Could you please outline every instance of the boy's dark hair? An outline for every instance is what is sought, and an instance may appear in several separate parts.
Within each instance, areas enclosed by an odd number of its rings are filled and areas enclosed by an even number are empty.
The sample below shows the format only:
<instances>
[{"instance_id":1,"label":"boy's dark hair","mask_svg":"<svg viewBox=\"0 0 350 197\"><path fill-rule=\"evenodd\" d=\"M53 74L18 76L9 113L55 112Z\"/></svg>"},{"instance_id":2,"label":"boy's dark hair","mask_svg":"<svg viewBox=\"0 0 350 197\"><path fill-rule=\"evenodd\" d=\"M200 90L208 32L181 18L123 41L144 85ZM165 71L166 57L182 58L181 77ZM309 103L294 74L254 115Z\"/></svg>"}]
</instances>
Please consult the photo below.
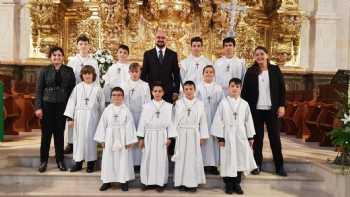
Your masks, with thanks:
<instances>
[{"instance_id":1,"label":"boy's dark hair","mask_svg":"<svg viewBox=\"0 0 350 197\"><path fill-rule=\"evenodd\" d=\"M50 48L48 54L48 58L51 58L52 54L57 51L59 51L63 54L61 55L64 56L64 52L63 48L56 46L54 46Z\"/></svg>"},{"instance_id":2,"label":"boy's dark hair","mask_svg":"<svg viewBox=\"0 0 350 197\"><path fill-rule=\"evenodd\" d=\"M151 86L151 90L152 92L154 88L157 87L161 87L163 90L164 92L164 87L162 83L159 81L155 81L153 82L152 82Z\"/></svg>"},{"instance_id":3,"label":"boy's dark hair","mask_svg":"<svg viewBox=\"0 0 350 197\"><path fill-rule=\"evenodd\" d=\"M201 44L202 45L203 45L203 41L201 37L197 36L192 38L191 39L191 45L192 47L192 43L195 42L200 42Z\"/></svg>"},{"instance_id":4,"label":"boy's dark hair","mask_svg":"<svg viewBox=\"0 0 350 197\"><path fill-rule=\"evenodd\" d=\"M120 49L126 50L128 53L129 55L129 47L127 45L121 44L120 44L117 50L118 51Z\"/></svg>"},{"instance_id":5,"label":"boy's dark hair","mask_svg":"<svg viewBox=\"0 0 350 197\"><path fill-rule=\"evenodd\" d=\"M124 98L124 90L120 87L114 87L111 91L111 95L112 97L112 93L115 92L121 92Z\"/></svg>"},{"instance_id":6,"label":"boy's dark hair","mask_svg":"<svg viewBox=\"0 0 350 197\"><path fill-rule=\"evenodd\" d=\"M80 41L86 42L90 43L90 39L84 34L81 34L77 39L77 43Z\"/></svg>"},{"instance_id":7,"label":"boy's dark hair","mask_svg":"<svg viewBox=\"0 0 350 197\"><path fill-rule=\"evenodd\" d=\"M135 62L134 62L132 63L131 63L129 67L129 71L135 70L141 68L141 65L139 63Z\"/></svg>"},{"instance_id":8,"label":"boy's dark hair","mask_svg":"<svg viewBox=\"0 0 350 197\"><path fill-rule=\"evenodd\" d=\"M241 79L237 78L232 78L229 82L229 87L231 83L235 83L234 84L242 86L242 82Z\"/></svg>"},{"instance_id":9,"label":"boy's dark hair","mask_svg":"<svg viewBox=\"0 0 350 197\"><path fill-rule=\"evenodd\" d=\"M203 69L202 74L204 74L205 70L209 68L213 69L213 70L215 74L215 69L213 65L206 65Z\"/></svg>"},{"instance_id":10,"label":"boy's dark hair","mask_svg":"<svg viewBox=\"0 0 350 197\"><path fill-rule=\"evenodd\" d=\"M190 80L188 81L186 81L183 86L193 86L195 90L196 88L196 86L194 82Z\"/></svg>"},{"instance_id":11,"label":"boy's dark hair","mask_svg":"<svg viewBox=\"0 0 350 197\"><path fill-rule=\"evenodd\" d=\"M94 67L90 65L86 65L81 69L80 73L80 77L83 82L83 75L86 74L92 74L93 76L93 81L95 81L97 76L96 72Z\"/></svg>"},{"instance_id":12,"label":"boy's dark hair","mask_svg":"<svg viewBox=\"0 0 350 197\"><path fill-rule=\"evenodd\" d=\"M233 43L234 48L236 45L235 39L232 37L228 37L224 39L223 40L223 48L225 45L225 43Z\"/></svg>"}]
</instances>

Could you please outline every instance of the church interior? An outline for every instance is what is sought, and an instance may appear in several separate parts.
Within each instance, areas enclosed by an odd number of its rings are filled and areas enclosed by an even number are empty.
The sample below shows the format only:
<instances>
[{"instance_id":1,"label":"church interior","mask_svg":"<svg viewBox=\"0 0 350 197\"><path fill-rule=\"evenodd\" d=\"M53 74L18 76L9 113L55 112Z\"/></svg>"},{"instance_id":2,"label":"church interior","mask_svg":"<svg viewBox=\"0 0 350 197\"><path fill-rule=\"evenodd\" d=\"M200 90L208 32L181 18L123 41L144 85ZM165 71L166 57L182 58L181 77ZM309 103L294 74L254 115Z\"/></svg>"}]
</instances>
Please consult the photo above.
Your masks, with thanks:
<instances>
[{"instance_id":1,"label":"church interior","mask_svg":"<svg viewBox=\"0 0 350 197\"><path fill-rule=\"evenodd\" d=\"M4 112L0 120L0 190L0 196L121 196L162 195L150 192L143 193L136 189L127 194L113 190L102 194L98 192L99 172L93 174L60 172L53 169L43 176L33 169L39 165L40 121L34 116L35 91L40 69L50 64L46 54L51 46L60 46L65 50L65 63L77 52L75 39L83 33L90 38L92 46L91 54L102 48L108 50L115 60L118 46L122 44L128 45L130 49L129 61L142 63L143 53L154 46L155 31L159 28L163 29L167 36L167 46L177 52L179 60L185 58L190 52L190 39L195 36L203 37L203 54L213 61L222 56L222 39L226 37L234 37L236 41L236 55L246 61L248 68L253 62L253 51L258 46L265 46L269 52L271 61L279 66L285 78L286 92L286 114L281 120L281 133L283 152L285 156L286 169L291 176L283 178L272 176L273 162L268 140L264 144L264 152L266 156L263 166L267 172L258 177L247 176L243 185L247 196L327 196L343 197L350 196L350 153L347 149L347 163L339 164L339 155L345 151L333 142L329 134L333 129L345 127L343 114L349 114L350 56L350 0L120 0L0 0L0 77L2 84L0 88L1 108ZM220 189L220 180L214 176L208 176L206 185L194 196L226 196ZM175 191L169 190L163 195L172 196L181 196ZM68 155L66 162L71 166L71 159Z\"/></svg>"}]
</instances>

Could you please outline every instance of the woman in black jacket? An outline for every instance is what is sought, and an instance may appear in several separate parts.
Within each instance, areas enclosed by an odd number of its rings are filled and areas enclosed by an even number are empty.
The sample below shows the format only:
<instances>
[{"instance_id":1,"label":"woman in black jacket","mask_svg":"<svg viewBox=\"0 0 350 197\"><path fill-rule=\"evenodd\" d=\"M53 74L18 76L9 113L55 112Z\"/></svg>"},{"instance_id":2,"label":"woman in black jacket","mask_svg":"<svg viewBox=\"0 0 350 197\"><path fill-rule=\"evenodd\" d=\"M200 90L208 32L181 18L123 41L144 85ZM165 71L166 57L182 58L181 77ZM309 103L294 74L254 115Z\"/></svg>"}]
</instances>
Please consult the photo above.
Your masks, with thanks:
<instances>
[{"instance_id":1,"label":"woman in black jacket","mask_svg":"<svg viewBox=\"0 0 350 197\"><path fill-rule=\"evenodd\" d=\"M50 58L51 62L49 66L42 69L40 73L39 80L37 81L36 100L36 109L35 114L41 121L42 131L40 151L40 155L41 163L39 168L39 172L44 172L46 171L49 155L50 144L52 135L54 136L55 153L57 166L62 171L67 171L64 162L64 156L63 152L64 148L64 133L66 117L63 114L69 97L75 85L75 78L73 69L63 64L64 53L62 48L58 47L54 47L50 49L48 57Z\"/></svg>"},{"instance_id":2,"label":"woman in black jacket","mask_svg":"<svg viewBox=\"0 0 350 197\"><path fill-rule=\"evenodd\" d=\"M254 54L255 63L247 70L243 85L242 94L242 98L246 100L249 104L252 112L256 134L254 140L254 155L258 168L251 173L256 174L260 174L263 158L262 151L263 147L264 129L264 124L266 124L274 161L276 173L281 176L288 176L283 166L283 159L280 136L278 125L278 118L283 117L285 112L285 85L283 75L278 66L270 64L268 57L268 52L266 48L260 46L255 49Z\"/></svg>"}]
</instances>

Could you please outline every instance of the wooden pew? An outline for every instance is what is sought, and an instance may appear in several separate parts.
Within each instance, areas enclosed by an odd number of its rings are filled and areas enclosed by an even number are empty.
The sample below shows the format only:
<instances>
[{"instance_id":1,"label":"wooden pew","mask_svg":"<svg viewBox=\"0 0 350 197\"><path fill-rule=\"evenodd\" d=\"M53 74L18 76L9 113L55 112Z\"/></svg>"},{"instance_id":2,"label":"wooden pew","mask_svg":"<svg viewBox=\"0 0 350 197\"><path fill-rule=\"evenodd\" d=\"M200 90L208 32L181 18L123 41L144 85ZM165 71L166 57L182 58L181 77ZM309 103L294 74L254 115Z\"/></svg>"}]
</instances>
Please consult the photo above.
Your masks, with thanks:
<instances>
[{"instance_id":1,"label":"wooden pew","mask_svg":"<svg viewBox=\"0 0 350 197\"><path fill-rule=\"evenodd\" d=\"M298 106L296 102L287 102L286 110L285 115L283 118L283 121L285 126L285 130L286 134L291 135L295 135L297 130L293 122L293 118Z\"/></svg>"},{"instance_id":2,"label":"wooden pew","mask_svg":"<svg viewBox=\"0 0 350 197\"><path fill-rule=\"evenodd\" d=\"M318 103L314 105L310 105L308 108L308 115L305 123L309 130L310 130L310 134L308 138L307 137L306 142L319 142L321 138L321 136L319 128L319 116L322 109L322 104Z\"/></svg>"},{"instance_id":3,"label":"wooden pew","mask_svg":"<svg viewBox=\"0 0 350 197\"><path fill-rule=\"evenodd\" d=\"M4 126L5 134L8 135L18 135L18 131L16 129L14 125L14 123L18 118L20 115L20 111L17 105L16 104L14 96L12 94L12 76L4 75L0 75L0 79L4 84L4 116Z\"/></svg>"}]
</instances>

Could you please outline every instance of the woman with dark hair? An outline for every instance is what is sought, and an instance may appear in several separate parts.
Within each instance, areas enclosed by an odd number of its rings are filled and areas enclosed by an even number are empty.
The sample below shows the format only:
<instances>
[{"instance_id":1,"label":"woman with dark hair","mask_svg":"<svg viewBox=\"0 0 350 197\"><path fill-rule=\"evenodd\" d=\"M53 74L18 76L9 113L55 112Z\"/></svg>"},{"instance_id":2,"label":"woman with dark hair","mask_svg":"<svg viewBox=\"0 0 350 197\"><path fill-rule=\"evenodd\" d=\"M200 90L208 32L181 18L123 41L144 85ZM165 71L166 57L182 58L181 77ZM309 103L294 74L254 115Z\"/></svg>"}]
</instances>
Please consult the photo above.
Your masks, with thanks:
<instances>
[{"instance_id":1,"label":"woman with dark hair","mask_svg":"<svg viewBox=\"0 0 350 197\"><path fill-rule=\"evenodd\" d=\"M39 168L39 172L45 172L47 167L51 138L53 134L54 138L55 152L57 166L62 171L67 171L64 162L64 156L63 152L64 148L64 132L66 119L63 114L66 107L67 101L75 85L75 78L73 69L63 64L64 53L62 48L58 47L52 47L49 52L48 57L51 61L51 64L41 70L39 78L37 82L35 114L41 121L42 131L40 151L40 157L41 163Z\"/></svg>"},{"instance_id":2,"label":"woman with dark hair","mask_svg":"<svg viewBox=\"0 0 350 197\"><path fill-rule=\"evenodd\" d=\"M272 65L269 61L267 48L258 45L254 52L255 63L248 69L244 80L242 92L242 98L246 100L249 104L252 112L254 124L256 132L253 148L254 150L254 157L258 167L258 168L251 173L256 175L260 173L263 159L262 153L264 133L264 123L266 125L272 151L276 174L282 176L288 176L283 166L283 157L281 149L281 144L280 135L278 127L278 118L283 117L285 112L285 85L283 75L281 71L277 65Z\"/></svg>"}]
</instances>

